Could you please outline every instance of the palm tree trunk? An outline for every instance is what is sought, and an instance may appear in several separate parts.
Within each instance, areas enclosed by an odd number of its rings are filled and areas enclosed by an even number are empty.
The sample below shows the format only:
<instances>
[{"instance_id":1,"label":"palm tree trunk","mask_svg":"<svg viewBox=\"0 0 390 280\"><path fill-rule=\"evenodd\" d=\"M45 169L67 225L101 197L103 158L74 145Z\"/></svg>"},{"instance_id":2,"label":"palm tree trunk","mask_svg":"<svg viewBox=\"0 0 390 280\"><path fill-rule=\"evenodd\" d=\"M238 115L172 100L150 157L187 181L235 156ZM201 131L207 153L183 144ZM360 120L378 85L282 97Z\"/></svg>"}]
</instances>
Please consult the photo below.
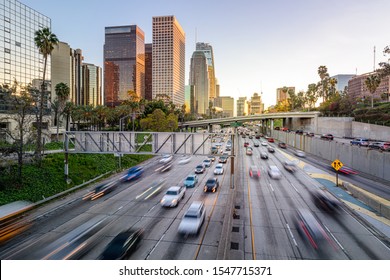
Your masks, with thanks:
<instances>
[{"instance_id":1,"label":"palm tree trunk","mask_svg":"<svg viewBox=\"0 0 390 280\"><path fill-rule=\"evenodd\" d=\"M39 166L41 164L41 160L42 156L41 152L42 150L42 133L43 113L43 104L44 100L45 82L45 76L47 61L47 56L45 56L44 60L43 79L41 87L40 102L39 115L38 124L37 139L36 158L39 162Z\"/></svg>"}]
</instances>

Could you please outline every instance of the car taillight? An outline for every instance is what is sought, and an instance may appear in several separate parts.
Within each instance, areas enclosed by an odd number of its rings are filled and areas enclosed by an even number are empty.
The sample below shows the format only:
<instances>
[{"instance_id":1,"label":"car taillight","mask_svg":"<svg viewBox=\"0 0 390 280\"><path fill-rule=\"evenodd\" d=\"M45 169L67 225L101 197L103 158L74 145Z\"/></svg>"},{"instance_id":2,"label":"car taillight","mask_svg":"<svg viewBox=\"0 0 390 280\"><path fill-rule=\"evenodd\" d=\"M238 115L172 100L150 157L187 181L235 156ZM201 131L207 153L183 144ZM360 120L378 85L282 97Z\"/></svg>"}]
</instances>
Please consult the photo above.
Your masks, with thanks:
<instances>
[{"instance_id":1,"label":"car taillight","mask_svg":"<svg viewBox=\"0 0 390 280\"><path fill-rule=\"evenodd\" d=\"M260 177L260 172L258 171L257 175L258 173L258 177Z\"/></svg>"},{"instance_id":2,"label":"car taillight","mask_svg":"<svg viewBox=\"0 0 390 280\"><path fill-rule=\"evenodd\" d=\"M253 175L251 170L250 173L250 177L254 176Z\"/></svg>"}]
</instances>

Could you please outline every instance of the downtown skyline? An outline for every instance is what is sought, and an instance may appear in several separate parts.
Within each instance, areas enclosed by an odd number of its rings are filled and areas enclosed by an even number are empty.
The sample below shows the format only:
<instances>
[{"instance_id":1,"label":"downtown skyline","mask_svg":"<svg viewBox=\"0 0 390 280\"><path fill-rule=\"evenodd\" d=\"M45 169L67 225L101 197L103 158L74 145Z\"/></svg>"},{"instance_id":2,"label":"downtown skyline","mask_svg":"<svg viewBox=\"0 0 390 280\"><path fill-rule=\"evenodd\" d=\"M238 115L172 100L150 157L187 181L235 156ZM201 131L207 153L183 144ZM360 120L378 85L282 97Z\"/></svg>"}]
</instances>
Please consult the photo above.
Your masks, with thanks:
<instances>
[{"instance_id":1,"label":"downtown skyline","mask_svg":"<svg viewBox=\"0 0 390 280\"><path fill-rule=\"evenodd\" d=\"M191 57L197 42L205 42L213 45L215 61L215 74L220 85L220 96L230 96L236 99L241 96L250 97L254 92L263 93L263 99L267 107L276 103L276 89L285 86L293 86L298 91L307 89L308 84L320 81L317 71L320 65L326 65L330 75L345 74L362 74L372 71L374 67L374 45L376 49L375 65L389 58L383 56L382 51L390 42L386 36L385 29L390 23L387 13L390 8L390 2L381 0L367 1L305 1L274 1L270 3L263 1L219 1L206 2L202 0L194 2L182 1L115 1L108 3L87 0L80 2L73 1L59 2L54 6L50 0L27 0L21 2L51 18L53 31L61 41L69 43L71 47L82 49L86 61L103 67L104 28L108 26L137 24L145 33L145 43L152 43L152 20L153 16L174 15L182 25L186 37L185 84L188 84Z\"/></svg>"}]
</instances>

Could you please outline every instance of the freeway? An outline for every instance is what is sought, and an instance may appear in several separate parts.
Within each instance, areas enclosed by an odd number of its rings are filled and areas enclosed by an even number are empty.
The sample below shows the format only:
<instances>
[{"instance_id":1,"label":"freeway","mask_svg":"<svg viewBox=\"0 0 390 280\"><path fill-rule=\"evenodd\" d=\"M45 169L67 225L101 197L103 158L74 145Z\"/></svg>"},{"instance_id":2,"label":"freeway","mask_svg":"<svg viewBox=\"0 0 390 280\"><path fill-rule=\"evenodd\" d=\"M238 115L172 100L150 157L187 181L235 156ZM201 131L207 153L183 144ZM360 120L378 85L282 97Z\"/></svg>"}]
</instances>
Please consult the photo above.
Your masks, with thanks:
<instances>
[{"instance_id":1,"label":"freeway","mask_svg":"<svg viewBox=\"0 0 390 280\"><path fill-rule=\"evenodd\" d=\"M160 172L158 160L150 160L144 166L144 174L140 179L120 184L115 190L93 201L81 199L89 190L81 190L31 213L30 218L35 220L30 228L0 247L0 259L98 259L106 246L119 232L129 229L143 229L143 237L137 249L125 258L141 260L246 259L250 260L257 259L322 259L343 260L390 259L390 251L387 240L369 227L344 204L340 204L339 210L330 212L318 207L313 201L312 190L321 188L320 184L299 168L294 174L284 169L283 164L287 158L285 153L272 143L276 151L265 160L260 158L260 151L267 151L265 146L253 147L253 140L248 140L253 148L253 155L246 155L243 140L240 136L235 142L235 184L231 184L230 170L232 157L224 164L224 173L220 175L213 175L216 161L204 173L198 175L200 182L193 188L187 188L184 199L175 208L165 208L160 205L160 201L166 190L172 185L182 185L187 175L194 173L195 166L202 162L205 157L195 156L186 164L179 164L180 157L175 157L171 168L165 172ZM198 235L183 235L178 233L178 228L185 212L193 201L203 201L206 209L206 217ZM216 192L202 192L206 179L217 176L221 185ZM281 172L281 179L273 179L266 173L270 165L277 166ZM261 171L260 179L249 177L249 168L253 165L257 165ZM307 224L300 220L299 213L303 213ZM109 180L119 180L123 174L119 174Z\"/></svg>"}]
</instances>

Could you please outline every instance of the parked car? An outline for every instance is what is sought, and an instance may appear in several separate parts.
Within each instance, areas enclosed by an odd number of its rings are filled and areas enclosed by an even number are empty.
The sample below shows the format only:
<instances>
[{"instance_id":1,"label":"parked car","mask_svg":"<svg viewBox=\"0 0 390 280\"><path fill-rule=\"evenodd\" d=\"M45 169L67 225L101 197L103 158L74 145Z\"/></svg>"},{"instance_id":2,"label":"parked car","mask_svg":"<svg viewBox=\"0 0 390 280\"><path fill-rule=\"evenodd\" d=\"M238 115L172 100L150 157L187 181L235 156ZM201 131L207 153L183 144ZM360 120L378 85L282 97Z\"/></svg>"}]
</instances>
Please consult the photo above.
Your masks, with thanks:
<instances>
[{"instance_id":1,"label":"parked car","mask_svg":"<svg viewBox=\"0 0 390 280\"><path fill-rule=\"evenodd\" d=\"M119 260L123 259L130 254L135 251L142 238L143 233L143 229L138 229L136 230L130 230L124 231L115 236L113 240L106 246L104 250L100 256L100 259L105 260Z\"/></svg>"},{"instance_id":2,"label":"parked car","mask_svg":"<svg viewBox=\"0 0 390 280\"><path fill-rule=\"evenodd\" d=\"M200 174L205 172L205 166L202 164L200 164L196 166L195 171L196 174Z\"/></svg>"},{"instance_id":3,"label":"parked car","mask_svg":"<svg viewBox=\"0 0 390 280\"><path fill-rule=\"evenodd\" d=\"M179 201L183 199L185 196L186 187L184 186L173 186L169 188L168 189L163 197L160 202L161 206L166 207L175 207L178 205Z\"/></svg>"},{"instance_id":4,"label":"parked car","mask_svg":"<svg viewBox=\"0 0 390 280\"><path fill-rule=\"evenodd\" d=\"M135 180L141 177L144 171L142 167L136 166L134 166L129 169L127 173L122 179L122 181L128 181Z\"/></svg>"},{"instance_id":5,"label":"parked car","mask_svg":"<svg viewBox=\"0 0 390 280\"><path fill-rule=\"evenodd\" d=\"M293 173L297 170L297 166L296 166L295 162L291 161L287 161L289 160L283 162L283 164L284 168L288 171L292 173Z\"/></svg>"},{"instance_id":6,"label":"parked car","mask_svg":"<svg viewBox=\"0 0 390 280\"><path fill-rule=\"evenodd\" d=\"M204 222L206 213L205 206L203 202L199 201L194 201L187 210L184 215L180 223L178 228L178 232L181 234L198 234L201 227Z\"/></svg>"},{"instance_id":7,"label":"parked car","mask_svg":"<svg viewBox=\"0 0 390 280\"><path fill-rule=\"evenodd\" d=\"M215 175L222 175L224 172L223 164L220 163L216 165L214 172Z\"/></svg>"},{"instance_id":8,"label":"parked car","mask_svg":"<svg viewBox=\"0 0 390 280\"><path fill-rule=\"evenodd\" d=\"M277 145L281 148L286 149L287 147L286 143L282 142L281 142Z\"/></svg>"},{"instance_id":9,"label":"parked car","mask_svg":"<svg viewBox=\"0 0 390 280\"><path fill-rule=\"evenodd\" d=\"M205 186L204 187L204 192L209 192L207 191L216 192L219 186L219 180L215 177L211 178L209 178L206 182Z\"/></svg>"},{"instance_id":10,"label":"parked car","mask_svg":"<svg viewBox=\"0 0 390 280\"><path fill-rule=\"evenodd\" d=\"M275 152L274 148L269 146L268 149L267 147L268 152L273 153Z\"/></svg>"},{"instance_id":11,"label":"parked car","mask_svg":"<svg viewBox=\"0 0 390 280\"><path fill-rule=\"evenodd\" d=\"M320 138L323 139L329 140L333 140L334 138L335 137L331 134L322 134Z\"/></svg>"},{"instance_id":12,"label":"parked car","mask_svg":"<svg viewBox=\"0 0 390 280\"><path fill-rule=\"evenodd\" d=\"M261 153L260 151L260 157L263 159L268 159L268 154L267 153L262 151Z\"/></svg>"},{"instance_id":13,"label":"parked car","mask_svg":"<svg viewBox=\"0 0 390 280\"><path fill-rule=\"evenodd\" d=\"M269 176L273 179L279 179L283 176L282 175L278 167L273 165L269 167L268 172Z\"/></svg>"},{"instance_id":14,"label":"parked car","mask_svg":"<svg viewBox=\"0 0 390 280\"><path fill-rule=\"evenodd\" d=\"M260 178L260 172L259 168L255 165L252 165L251 167L250 165L249 172L250 177L259 178Z\"/></svg>"},{"instance_id":15,"label":"parked car","mask_svg":"<svg viewBox=\"0 0 390 280\"><path fill-rule=\"evenodd\" d=\"M369 140L365 138L357 138L355 139L351 141L350 140L351 145L356 145L360 147L361 146L368 147L369 145Z\"/></svg>"}]
</instances>

